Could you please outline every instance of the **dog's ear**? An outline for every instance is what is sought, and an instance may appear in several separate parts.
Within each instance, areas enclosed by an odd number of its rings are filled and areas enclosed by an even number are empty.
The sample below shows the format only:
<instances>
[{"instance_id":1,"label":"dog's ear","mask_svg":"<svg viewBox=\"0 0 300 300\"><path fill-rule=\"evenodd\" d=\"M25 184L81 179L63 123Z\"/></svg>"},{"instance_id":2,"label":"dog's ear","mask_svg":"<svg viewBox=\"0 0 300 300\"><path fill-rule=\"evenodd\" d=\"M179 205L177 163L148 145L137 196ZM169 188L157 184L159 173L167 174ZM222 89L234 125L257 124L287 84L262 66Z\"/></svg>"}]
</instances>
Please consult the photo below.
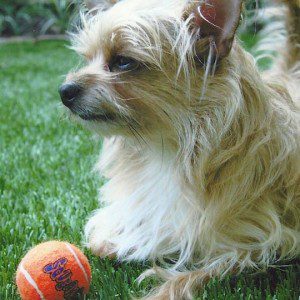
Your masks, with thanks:
<instances>
[{"instance_id":1,"label":"dog's ear","mask_svg":"<svg viewBox=\"0 0 300 300\"><path fill-rule=\"evenodd\" d=\"M85 0L84 2L86 6L89 10L96 10L98 9L103 10L107 9L112 6L119 1L117 0Z\"/></svg>"},{"instance_id":2,"label":"dog's ear","mask_svg":"<svg viewBox=\"0 0 300 300\"><path fill-rule=\"evenodd\" d=\"M214 43L215 50L215 55L219 58L227 56L231 49L235 34L239 24L242 10L242 4L243 0L198 0L193 2L184 13L184 18L186 19L192 15L193 25L193 29L199 31L199 38L209 37Z\"/></svg>"}]
</instances>

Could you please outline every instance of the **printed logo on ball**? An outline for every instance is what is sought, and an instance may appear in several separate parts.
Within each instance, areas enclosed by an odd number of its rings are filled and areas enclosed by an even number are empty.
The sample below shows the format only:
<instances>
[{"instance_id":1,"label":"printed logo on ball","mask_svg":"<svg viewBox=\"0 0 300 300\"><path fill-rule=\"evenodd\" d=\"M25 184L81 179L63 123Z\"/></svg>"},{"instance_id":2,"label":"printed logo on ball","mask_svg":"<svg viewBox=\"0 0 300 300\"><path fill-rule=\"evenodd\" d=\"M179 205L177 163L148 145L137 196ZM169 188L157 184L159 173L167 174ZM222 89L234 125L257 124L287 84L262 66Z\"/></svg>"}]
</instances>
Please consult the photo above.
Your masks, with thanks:
<instances>
[{"instance_id":1,"label":"printed logo on ball","mask_svg":"<svg viewBox=\"0 0 300 300\"><path fill-rule=\"evenodd\" d=\"M73 280L71 279L72 275L72 273L70 269L66 269L66 265L68 261L66 258L61 258L59 259L53 263L47 264L43 269L44 273L49 274L52 281L56 282L56 283L55 287L57 291L62 291L64 294L64 298L67 299L76 299L82 297L84 288L80 288L78 285L78 281L77 280Z\"/></svg>"}]
</instances>

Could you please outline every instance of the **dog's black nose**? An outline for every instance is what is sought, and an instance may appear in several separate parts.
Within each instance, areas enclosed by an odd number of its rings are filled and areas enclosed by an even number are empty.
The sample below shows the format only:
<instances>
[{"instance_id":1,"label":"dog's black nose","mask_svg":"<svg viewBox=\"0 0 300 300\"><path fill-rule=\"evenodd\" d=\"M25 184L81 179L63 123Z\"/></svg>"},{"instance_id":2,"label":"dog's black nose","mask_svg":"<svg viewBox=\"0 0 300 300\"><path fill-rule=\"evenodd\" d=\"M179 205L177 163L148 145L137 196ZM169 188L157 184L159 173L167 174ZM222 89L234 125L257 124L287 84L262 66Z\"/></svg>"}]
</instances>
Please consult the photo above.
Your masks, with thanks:
<instances>
[{"instance_id":1,"label":"dog's black nose","mask_svg":"<svg viewBox=\"0 0 300 300\"><path fill-rule=\"evenodd\" d=\"M63 84L59 89L59 93L62 101L65 106L69 107L73 104L74 100L78 97L81 91L81 87L78 85L74 83L66 83L68 84Z\"/></svg>"}]
</instances>

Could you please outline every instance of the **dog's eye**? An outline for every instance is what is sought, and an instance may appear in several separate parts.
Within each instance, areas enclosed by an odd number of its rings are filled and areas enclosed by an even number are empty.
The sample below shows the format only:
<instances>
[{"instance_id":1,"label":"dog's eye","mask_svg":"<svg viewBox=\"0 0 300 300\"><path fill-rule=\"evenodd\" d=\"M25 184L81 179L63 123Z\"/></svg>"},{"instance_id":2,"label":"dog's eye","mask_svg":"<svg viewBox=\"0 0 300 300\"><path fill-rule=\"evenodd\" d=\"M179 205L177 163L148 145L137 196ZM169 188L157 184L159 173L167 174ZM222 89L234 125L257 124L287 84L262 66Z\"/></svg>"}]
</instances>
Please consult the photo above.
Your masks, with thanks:
<instances>
[{"instance_id":1,"label":"dog's eye","mask_svg":"<svg viewBox=\"0 0 300 300\"><path fill-rule=\"evenodd\" d=\"M131 58L122 56L118 56L113 59L111 64L110 65L110 70L113 71L129 71L137 69L140 65L141 64L137 61Z\"/></svg>"}]
</instances>

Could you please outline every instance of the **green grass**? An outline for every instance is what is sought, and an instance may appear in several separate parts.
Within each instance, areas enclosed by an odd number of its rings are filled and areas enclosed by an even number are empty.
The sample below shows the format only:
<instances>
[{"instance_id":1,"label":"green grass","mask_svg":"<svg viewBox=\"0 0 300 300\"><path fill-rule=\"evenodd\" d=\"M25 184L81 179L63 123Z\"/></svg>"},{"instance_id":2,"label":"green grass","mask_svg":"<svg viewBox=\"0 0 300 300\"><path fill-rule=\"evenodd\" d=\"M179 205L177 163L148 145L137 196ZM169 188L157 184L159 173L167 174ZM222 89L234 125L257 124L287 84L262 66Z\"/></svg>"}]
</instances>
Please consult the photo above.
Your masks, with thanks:
<instances>
[{"instance_id":1,"label":"green grass","mask_svg":"<svg viewBox=\"0 0 300 300\"><path fill-rule=\"evenodd\" d=\"M14 278L17 265L28 249L40 242L54 239L67 240L80 246L83 238L82 229L89 215L97 206L97 190L103 181L90 171L101 148L101 141L94 138L92 134L63 119L59 107L59 100L57 89L62 80L64 74L78 63L76 56L66 48L63 42L47 41L34 44L29 42L17 44L0 45L0 299L18 299ZM296 278L299 267L294 266L258 275L245 274L239 277L227 278L223 281L212 280L203 293L203 299L296 299L300 295ZM93 270L93 279L88 299L129 299L131 295L140 295L151 286L151 281L146 281L139 287L134 280L147 266L140 264L121 264L114 261L98 259L86 251Z\"/></svg>"}]
</instances>

